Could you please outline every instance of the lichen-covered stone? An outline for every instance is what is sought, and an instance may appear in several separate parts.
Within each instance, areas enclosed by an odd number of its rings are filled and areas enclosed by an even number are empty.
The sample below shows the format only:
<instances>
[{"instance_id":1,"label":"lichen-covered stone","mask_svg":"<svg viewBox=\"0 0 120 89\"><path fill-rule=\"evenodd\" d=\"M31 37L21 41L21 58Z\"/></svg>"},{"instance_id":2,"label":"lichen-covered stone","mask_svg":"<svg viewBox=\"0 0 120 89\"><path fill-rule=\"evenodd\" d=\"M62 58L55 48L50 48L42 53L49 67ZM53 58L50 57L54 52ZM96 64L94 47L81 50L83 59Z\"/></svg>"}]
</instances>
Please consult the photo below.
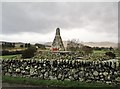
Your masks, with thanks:
<instances>
[{"instance_id":1,"label":"lichen-covered stone","mask_svg":"<svg viewBox=\"0 0 120 89\"><path fill-rule=\"evenodd\" d=\"M115 80L118 82L120 82L120 77L117 77Z\"/></svg>"},{"instance_id":2,"label":"lichen-covered stone","mask_svg":"<svg viewBox=\"0 0 120 89\"><path fill-rule=\"evenodd\" d=\"M94 76L98 76L98 72L96 71L94 71L93 74Z\"/></svg>"},{"instance_id":3,"label":"lichen-covered stone","mask_svg":"<svg viewBox=\"0 0 120 89\"><path fill-rule=\"evenodd\" d=\"M17 73L21 71L20 70L19 68L17 69L16 70Z\"/></svg>"},{"instance_id":4,"label":"lichen-covered stone","mask_svg":"<svg viewBox=\"0 0 120 89\"><path fill-rule=\"evenodd\" d=\"M104 72L103 75L106 76L108 75L108 72Z\"/></svg>"},{"instance_id":5,"label":"lichen-covered stone","mask_svg":"<svg viewBox=\"0 0 120 89\"><path fill-rule=\"evenodd\" d=\"M100 62L98 61L94 62L94 61L92 62L73 60L59 59L61 60L51 60L43 59L37 60L31 59L33 60L26 59L22 59L24 60L4 60L3 62L2 69L2 73L3 75L12 76L30 77L35 78L43 79L58 80L65 80L86 82L90 82L94 81L98 82L102 82L106 83L111 84L115 83L116 84L120 83L120 78L119 80L120 73L120 69L118 65L118 63L108 62Z\"/></svg>"}]
</instances>

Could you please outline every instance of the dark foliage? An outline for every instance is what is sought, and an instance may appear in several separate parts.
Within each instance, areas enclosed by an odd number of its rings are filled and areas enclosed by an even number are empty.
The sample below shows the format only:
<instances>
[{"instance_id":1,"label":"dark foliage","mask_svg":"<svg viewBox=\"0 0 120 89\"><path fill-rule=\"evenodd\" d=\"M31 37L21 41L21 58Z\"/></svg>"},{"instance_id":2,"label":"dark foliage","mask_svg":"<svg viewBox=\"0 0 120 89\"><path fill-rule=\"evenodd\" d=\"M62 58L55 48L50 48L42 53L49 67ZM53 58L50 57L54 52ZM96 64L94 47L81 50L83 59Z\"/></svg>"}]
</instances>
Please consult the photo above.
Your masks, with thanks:
<instances>
[{"instance_id":1,"label":"dark foliage","mask_svg":"<svg viewBox=\"0 0 120 89\"><path fill-rule=\"evenodd\" d=\"M115 58L117 56L113 53L111 52L107 52L104 54L112 58Z\"/></svg>"},{"instance_id":2,"label":"dark foliage","mask_svg":"<svg viewBox=\"0 0 120 89\"><path fill-rule=\"evenodd\" d=\"M87 46L84 46L81 48L85 53L86 54L92 53L93 49L91 47Z\"/></svg>"},{"instance_id":3,"label":"dark foliage","mask_svg":"<svg viewBox=\"0 0 120 89\"><path fill-rule=\"evenodd\" d=\"M21 45L19 46L22 48L25 46Z\"/></svg>"},{"instance_id":4,"label":"dark foliage","mask_svg":"<svg viewBox=\"0 0 120 89\"><path fill-rule=\"evenodd\" d=\"M31 46L31 44L30 43L26 43L25 46L27 48Z\"/></svg>"},{"instance_id":5,"label":"dark foliage","mask_svg":"<svg viewBox=\"0 0 120 89\"><path fill-rule=\"evenodd\" d=\"M93 47L92 46L93 50L97 50L101 51L103 49L99 47Z\"/></svg>"},{"instance_id":6,"label":"dark foliage","mask_svg":"<svg viewBox=\"0 0 120 89\"><path fill-rule=\"evenodd\" d=\"M15 47L15 43L7 43L7 41L4 45L3 43L2 46L4 48L14 48Z\"/></svg>"},{"instance_id":7,"label":"dark foliage","mask_svg":"<svg viewBox=\"0 0 120 89\"><path fill-rule=\"evenodd\" d=\"M27 48L27 49L23 51L22 56L22 58L32 58L34 55L36 51L36 48L34 47L31 47Z\"/></svg>"}]
</instances>

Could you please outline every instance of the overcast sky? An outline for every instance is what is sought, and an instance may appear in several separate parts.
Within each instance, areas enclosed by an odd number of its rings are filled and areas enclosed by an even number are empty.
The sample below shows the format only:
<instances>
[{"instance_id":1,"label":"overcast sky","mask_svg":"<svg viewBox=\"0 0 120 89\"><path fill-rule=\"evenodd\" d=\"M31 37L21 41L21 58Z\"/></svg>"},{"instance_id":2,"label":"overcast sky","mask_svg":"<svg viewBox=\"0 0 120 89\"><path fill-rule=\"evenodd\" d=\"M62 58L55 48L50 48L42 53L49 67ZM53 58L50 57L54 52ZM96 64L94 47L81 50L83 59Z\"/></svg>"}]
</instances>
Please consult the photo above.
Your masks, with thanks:
<instances>
[{"instance_id":1,"label":"overcast sky","mask_svg":"<svg viewBox=\"0 0 120 89\"><path fill-rule=\"evenodd\" d=\"M2 4L2 34L0 34L0 40L10 41L27 42L46 42L53 41L55 35L55 31L57 27L59 27L61 31L61 36L63 40L79 39L79 41L85 41L90 42L88 41L97 42L104 41L117 42L118 40L118 3L116 2L103 2L99 3L91 2L84 2L86 3L80 2L67 2L69 3L61 2L25 2L5 2L3 3Z\"/></svg>"}]
</instances>

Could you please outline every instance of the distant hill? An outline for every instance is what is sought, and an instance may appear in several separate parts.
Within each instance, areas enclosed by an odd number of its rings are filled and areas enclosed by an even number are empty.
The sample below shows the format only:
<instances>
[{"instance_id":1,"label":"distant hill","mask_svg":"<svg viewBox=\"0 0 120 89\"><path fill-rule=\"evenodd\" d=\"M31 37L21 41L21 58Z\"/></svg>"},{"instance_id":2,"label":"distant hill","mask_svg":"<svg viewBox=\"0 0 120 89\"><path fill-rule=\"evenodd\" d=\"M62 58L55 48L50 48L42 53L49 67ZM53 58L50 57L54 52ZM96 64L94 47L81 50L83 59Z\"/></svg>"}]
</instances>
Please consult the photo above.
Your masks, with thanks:
<instances>
[{"instance_id":1,"label":"distant hill","mask_svg":"<svg viewBox=\"0 0 120 89\"><path fill-rule=\"evenodd\" d=\"M113 42L83 42L79 43L81 44L92 47L111 47L115 48L118 47L118 44ZM0 41L0 45L2 45L2 43L15 43L17 45L24 45L26 43L20 42L10 42L4 41ZM52 42L47 42L43 44L42 42L42 44L47 46L51 46L52 44ZM63 41L64 46L66 47L67 45L67 41ZM40 44L41 44L41 43L40 42ZM119 42L119 44L120 44L120 43ZM120 45L119 46L120 48Z\"/></svg>"},{"instance_id":2,"label":"distant hill","mask_svg":"<svg viewBox=\"0 0 120 89\"><path fill-rule=\"evenodd\" d=\"M48 45L51 46L52 44L52 42L47 42L45 43L44 44L44 45Z\"/></svg>"},{"instance_id":3,"label":"distant hill","mask_svg":"<svg viewBox=\"0 0 120 89\"><path fill-rule=\"evenodd\" d=\"M92 47L111 47L115 48L118 47L118 44L113 42L82 42L82 44Z\"/></svg>"},{"instance_id":4,"label":"distant hill","mask_svg":"<svg viewBox=\"0 0 120 89\"><path fill-rule=\"evenodd\" d=\"M92 47L111 47L115 48L118 47L118 44L113 42L81 42L81 44ZM45 45L50 45L51 47L52 43L53 42L46 42ZM64 46L66 47L67 45L67 41L63 41Z\"/></svg>"}]
</instances>

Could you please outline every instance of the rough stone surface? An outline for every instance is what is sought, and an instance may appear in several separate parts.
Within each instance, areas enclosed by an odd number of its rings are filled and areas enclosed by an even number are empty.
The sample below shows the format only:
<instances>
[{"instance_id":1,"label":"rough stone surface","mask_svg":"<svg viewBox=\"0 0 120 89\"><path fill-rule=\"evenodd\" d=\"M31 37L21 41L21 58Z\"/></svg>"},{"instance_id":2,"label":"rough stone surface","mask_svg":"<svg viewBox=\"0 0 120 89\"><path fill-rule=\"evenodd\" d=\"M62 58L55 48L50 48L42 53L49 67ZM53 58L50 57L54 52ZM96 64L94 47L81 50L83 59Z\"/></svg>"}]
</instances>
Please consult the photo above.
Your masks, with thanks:
<instances>
[{"instance_id":1,"label":"rough stone surface","mask_svg":"<svg viewBox=\"0 0 120 89\"><path fill-rule=\"evenodd\" d=\"M65 50L62 40L61 36L60 35L60 29L58 27L56 30L56 34L52 44L52 47L53 49L56 48L63 51Z\"/></svg>"},{"instance_id":2,"label":"rough stone surface","mask_svg":"<svg viewBox=\"0 0 120 89\"><path fill-rule=\"evenodd\" d=\"M112 68L113 64L112 66L110 65L105 66L106 63L104 62L90 62L84 61L84 63L81 61L77 60L71 61L73 60L61 60L63 61L57 60L42 60L40 59L39 61L34 59L33 60L29 60L23 59L19 60L15 59L17 60L10 59L12 60L3 60L2 63L2 74L4 75L16 77L18 76L25 77L30 77L43 79L60 80L80 81L83 82L83 81L88 82L96 81L97 82L103 82L109 84L120 84L120 66L115 66L117 67ZM104 65L104 66L100 67L101 64ZM71 64L72 61L72 66Z\"/></svg>"}]
</instances>

